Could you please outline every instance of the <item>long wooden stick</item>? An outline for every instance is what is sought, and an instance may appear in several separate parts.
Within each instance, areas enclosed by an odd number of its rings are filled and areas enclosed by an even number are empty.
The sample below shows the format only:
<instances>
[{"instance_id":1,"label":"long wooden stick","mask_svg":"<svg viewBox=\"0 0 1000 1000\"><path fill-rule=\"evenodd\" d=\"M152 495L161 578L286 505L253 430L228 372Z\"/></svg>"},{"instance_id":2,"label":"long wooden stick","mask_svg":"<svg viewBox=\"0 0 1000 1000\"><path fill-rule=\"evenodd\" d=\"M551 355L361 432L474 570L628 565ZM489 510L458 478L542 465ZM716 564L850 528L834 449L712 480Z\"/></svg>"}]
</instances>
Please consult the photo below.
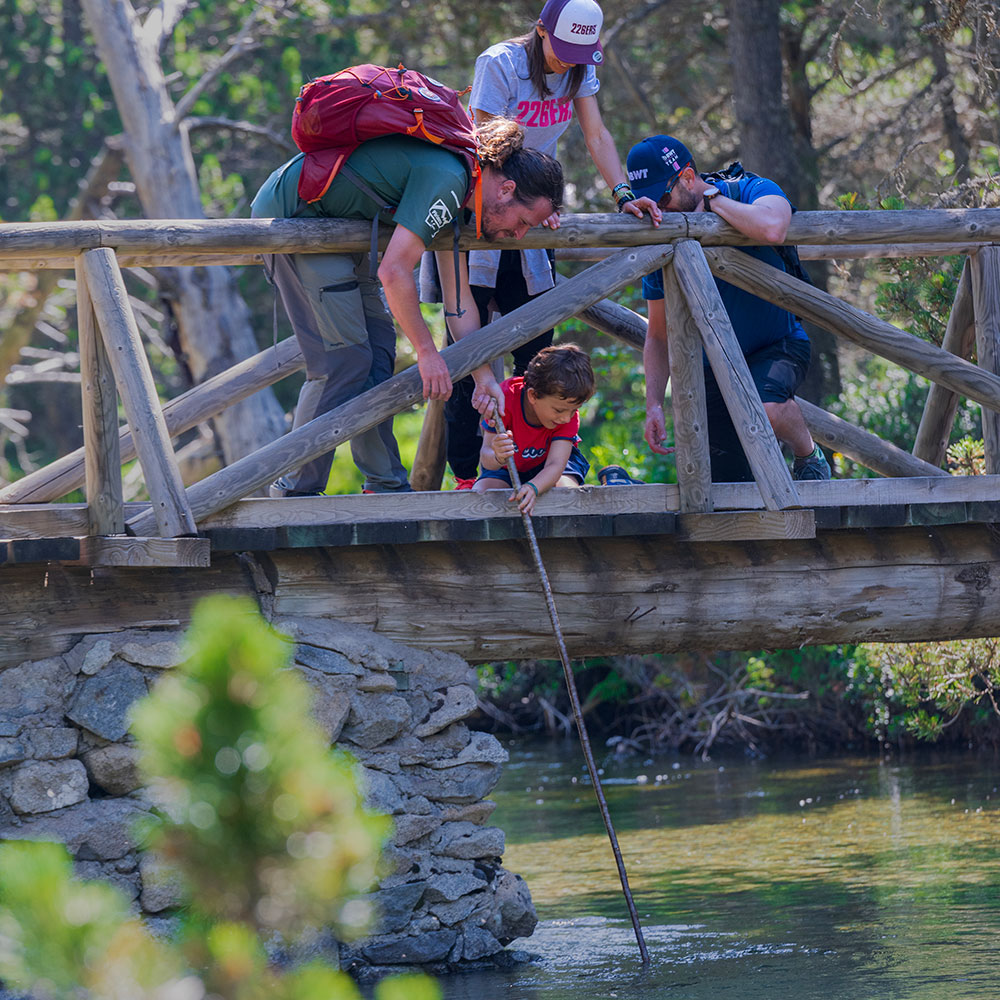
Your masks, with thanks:
<instances>
[{"instance_id":1,"label":"long wooden stick","mask_svg":"<svg viewBox=\"0 0 1000 1000\"><path fill-rule=\"evenodd\" d=\"M582 711L581 703L573 674L550 583L540 552L530 514L522 510L521 514L524 527L541 583L563 670L574 718L585 760L615 859L624 895L639 949L643 965L648 965L650 960L638 915L631 892L625 865L593 755ZM507 461L507 467L515 492L519 491L522 485L513 455ZM498 411L494 409L493 420L501 434L506 431Z\"/></svg>"}]
</instances>

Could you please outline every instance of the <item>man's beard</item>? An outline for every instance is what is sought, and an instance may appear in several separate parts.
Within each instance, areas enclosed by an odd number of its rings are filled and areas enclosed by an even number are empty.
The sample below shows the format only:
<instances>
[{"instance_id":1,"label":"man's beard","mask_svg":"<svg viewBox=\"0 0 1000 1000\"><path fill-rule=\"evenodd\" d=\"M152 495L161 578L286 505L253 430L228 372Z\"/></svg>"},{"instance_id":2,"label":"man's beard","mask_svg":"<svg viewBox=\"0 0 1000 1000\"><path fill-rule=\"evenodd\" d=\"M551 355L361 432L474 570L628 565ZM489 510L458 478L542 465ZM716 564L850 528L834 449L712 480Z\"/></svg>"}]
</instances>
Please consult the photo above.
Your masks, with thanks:
<instances>
[{"instance_id":1,"label":"man's beard","mask_svg":"<svg viewBox=\"0 0 1000 1000\"><path fill-rule=\"evenodd\" d=\"M669 209L671 211L687 213L693 212L697 207L699 201L699 197L687 189L677 185L672 193Z\"/></svg>"},{"instance_id":2,"label":"man's beard","mask_svg":"<svg viewBox=\"0 0 1000 1000\"><path fill-rule=\"evenodd\" d=\"M495 224L495 220L500 213L494 208L484 206L481 230L483 239L488 242L495 242L498 238L498 228Z\"/></svg>"}]
</instances>

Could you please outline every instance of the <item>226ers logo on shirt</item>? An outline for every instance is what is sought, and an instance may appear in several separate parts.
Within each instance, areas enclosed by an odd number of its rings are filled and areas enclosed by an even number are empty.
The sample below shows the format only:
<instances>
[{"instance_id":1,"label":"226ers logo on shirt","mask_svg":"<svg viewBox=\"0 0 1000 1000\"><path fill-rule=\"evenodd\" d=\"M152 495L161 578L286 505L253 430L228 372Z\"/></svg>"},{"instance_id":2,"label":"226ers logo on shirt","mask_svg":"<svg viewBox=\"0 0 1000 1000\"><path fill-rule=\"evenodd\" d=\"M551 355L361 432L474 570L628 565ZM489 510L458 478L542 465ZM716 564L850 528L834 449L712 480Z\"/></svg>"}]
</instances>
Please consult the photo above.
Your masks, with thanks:
<instances>
[{"instance_id":1,"label":"226ers logo on shirt","mask_svg":"<svg viewBox=\"0 0 1000 1000\"><path fill-rule=\"evenodd\" d=\"M450 209L444 201L439 197L430 207L425 221L429 228L435 233L452 221L454 217Z\"/></svg>"}]
</instances>

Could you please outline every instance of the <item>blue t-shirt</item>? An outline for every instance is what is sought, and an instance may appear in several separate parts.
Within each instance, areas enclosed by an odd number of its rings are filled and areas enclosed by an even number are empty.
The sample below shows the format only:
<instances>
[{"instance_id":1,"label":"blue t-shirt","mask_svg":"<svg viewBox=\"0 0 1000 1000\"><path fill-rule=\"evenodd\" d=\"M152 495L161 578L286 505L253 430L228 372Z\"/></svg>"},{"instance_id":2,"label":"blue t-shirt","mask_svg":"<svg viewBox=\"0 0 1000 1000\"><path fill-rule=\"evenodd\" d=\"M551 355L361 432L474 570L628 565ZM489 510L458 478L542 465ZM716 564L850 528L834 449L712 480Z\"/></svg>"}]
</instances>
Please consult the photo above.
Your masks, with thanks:
<instances>
[{"instance_id":1,"label":"blue t-shirt","mask_svg":"<svg viewBox=\"0 0 1000 1000\"><path fill-rule=\"evenodd\" d=\"M789 312L716 277L715 282L744 355L749 355L785 338L809 340L799 321ZM776 182L760 177L744 177L739 180L738 201L749 204L766 195L776 195L788 199ZM784 270L782 260L774 248L769 246L742 246L736 248L763 262ZM664 298L662 273L659 269L642 279L643 297L648 300L659 300Z\"/></svg>"}]
</instances>

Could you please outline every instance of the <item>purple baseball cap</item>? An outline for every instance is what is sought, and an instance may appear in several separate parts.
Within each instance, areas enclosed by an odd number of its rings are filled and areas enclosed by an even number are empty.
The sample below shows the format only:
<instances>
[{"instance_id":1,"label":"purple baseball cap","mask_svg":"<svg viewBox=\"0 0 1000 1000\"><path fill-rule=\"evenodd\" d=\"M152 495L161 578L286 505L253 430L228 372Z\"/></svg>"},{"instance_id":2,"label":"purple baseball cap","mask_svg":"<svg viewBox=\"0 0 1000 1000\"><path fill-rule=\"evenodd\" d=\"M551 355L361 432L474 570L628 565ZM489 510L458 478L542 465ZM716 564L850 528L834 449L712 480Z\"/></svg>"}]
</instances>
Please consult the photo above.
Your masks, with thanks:
<instances>
[{"instance_id":1,"label":"purple baseball cap","mask_svg":"<svg viewBox=\"0 0 1000 1000\"><path fill-rule=\"evenodd\" d=\"M553 52L562 63L602 65L604 58L599 36L603 21L603 14L600 6L593 0L547 0L541 12L539 20L548 33Z\"/></svg>"}]
</instances>

